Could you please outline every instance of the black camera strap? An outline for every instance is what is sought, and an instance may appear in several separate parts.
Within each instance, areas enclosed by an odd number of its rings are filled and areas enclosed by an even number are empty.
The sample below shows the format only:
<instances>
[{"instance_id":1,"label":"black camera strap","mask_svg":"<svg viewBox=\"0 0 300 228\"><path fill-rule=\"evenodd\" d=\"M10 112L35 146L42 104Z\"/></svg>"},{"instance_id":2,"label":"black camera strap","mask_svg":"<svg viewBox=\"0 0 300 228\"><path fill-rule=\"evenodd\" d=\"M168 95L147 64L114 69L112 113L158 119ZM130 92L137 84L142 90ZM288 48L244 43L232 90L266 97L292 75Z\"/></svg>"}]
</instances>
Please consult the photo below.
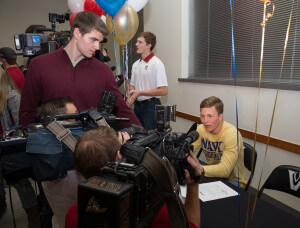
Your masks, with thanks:
<instances>
[{"instance_id":1,"label":"black camera strap","mask_svg":"<svg viewBox=\"0 0 300 228\"><path fill-rule=\"evenodd\" d=\"M188 220L183 203L179 197L179 187L175 170L173 168L170 163L168 159L164 157L162 158L155 154L151 149L147 148L148 151L145 153L141 164L145 167L162 189L163 193L163 197L165 202L167 206L168 215L170 219L171 227L173 228L177 228L189 227L189 223Z\"/></svg>"}]
</instances>

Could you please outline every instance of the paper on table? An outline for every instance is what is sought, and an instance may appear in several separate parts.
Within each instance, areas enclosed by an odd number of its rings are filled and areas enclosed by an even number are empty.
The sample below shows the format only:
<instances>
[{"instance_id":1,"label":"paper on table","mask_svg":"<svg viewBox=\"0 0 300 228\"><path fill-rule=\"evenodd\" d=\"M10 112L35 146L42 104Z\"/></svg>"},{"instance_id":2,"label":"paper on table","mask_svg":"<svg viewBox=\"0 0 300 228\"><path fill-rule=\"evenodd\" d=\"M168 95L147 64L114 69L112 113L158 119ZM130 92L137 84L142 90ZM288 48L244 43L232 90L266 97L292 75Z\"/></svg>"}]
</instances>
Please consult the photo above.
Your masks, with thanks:
<instances>
[{"instance_id":1,"label":"paper on table","mask_svg":"<svg viewBox=\"0 0 300 228\"><path fill-rule=\"evenodd\" d=\"M221 181L217 181L215 182L214 182L199 184L199 193L198 195L201 200L201 201L205 202L207 201L219 199L238 195L238 193L228 186L222 182ZM186 197L186 186L181 186L181 193L184 198Z\"/></svg>"}]
</instances>

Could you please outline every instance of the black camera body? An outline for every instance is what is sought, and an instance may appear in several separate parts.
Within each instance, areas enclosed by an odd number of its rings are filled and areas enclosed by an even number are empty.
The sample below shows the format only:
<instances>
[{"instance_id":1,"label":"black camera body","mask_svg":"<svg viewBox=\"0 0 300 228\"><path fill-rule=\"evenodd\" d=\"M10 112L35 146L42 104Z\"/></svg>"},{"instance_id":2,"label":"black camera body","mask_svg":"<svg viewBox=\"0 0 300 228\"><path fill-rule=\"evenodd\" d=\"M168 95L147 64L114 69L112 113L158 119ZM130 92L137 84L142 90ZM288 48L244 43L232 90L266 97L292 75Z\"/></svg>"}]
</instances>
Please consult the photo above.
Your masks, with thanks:
<instances>
[{"instance_id":1,"label":"black camera body","mask_svg":"<svg viewBox=\"0 0 300 228\"><path fill-rule=\"evenodd\" d=\"M52 24L52 28L56 29L54 28L56 27L55 23L57 22L60 23L64 23L67 19L67 21L70 20L70 15L69 13L58 15L60 14L53 13L49 13L49 22L53 23Z\"/></svg>"},{"instance_id":2,"label":"black camera body","mask_svg":"<svg viewBox=\"0 0 300 228\"><path fill-rule=\"evenodd\" d=\"M78 227L150 227L152 220L156 213L163 203L161 190L152 177L143 166L127 163L122 163L110 162L103 169L103 177L93 177L82 183L80 185L78 189ZM93 205L94 210L91 210L91 205Z\"/></svg>"},{"instance_id":3,"label":"black camera body","mask_svg":"<svg viewBox=\"0 0 300 228\"><path fill-rule=\"evenodd\" d=\"M21 34L18 34L14 35L14 38L16 50L22 50L23 48L22 55L26 57L35 56L41 54L41 43L43 43L47 42L47 34L29 33L25 33Z\"/></svg>"},{"instance_id":4,"label":"black camera body","mask_svg":"<svg viewBox=\"0 0 300 228\"><path fill-rule=\"evenodd\" d=\"M42 54L51 52L57 49L62 46L65 46L68 42L70 35L69 31L61 32L57 33L52 36L52 40L49 40L49 34L43 34L44 31L56 33L56 22L63 23L70 18L69 14L65 14L59 15L55 13L49 13L49 21L51 24L52 28L35 28L33 33L29 33L15 34L14 39L16 50L23 50L22 55L26 57L33 57Z\"/></svg>"},{"instance_id":5,"label":"black camera body","mask_svg":"<svg viewBox=\"0 0 300 228\"><path fill-rule=\"evenodd\" d=\"M184 169L188 169L192 178L195 178L194 170L187 161L186 155L190 149L190 144L198 138L198 134L194 132L188 135L179 133L172 133L168 122L175 119L176 106L167 106L157 105L156 110L157 122L159 126L157 130L135 133L131 139L121 146L122 161L116 162L111 162L102 168L102 173L101 177L93 177L80 184L78 190L78 227L150 227L154 217L160 207L163 203L162 193L160 187L149 173L141 164L144 154L150 149L163 159L168 159L174 169L175 169L179 183L183 184L185 179ZM100 209L94 210L90 210L90 204L96 204ZM95 211L101 211L99 215Z\"/></svg>"},{"instance_id":6,"label":"black camera body","mask_svg":"<svg viewBox=\"0 0 300 228\"><path fill-rule=\"evenodd\" d=\"M32 153L28 152L28 137L35 135L40 137L31 140L35 146L40 145L41 142L45 141L52 142L46 147L50 148L58 142L56 136L49 131L45 129L48 124L55 119L56 121L71 119L75 119L79 121L67 124L63 126L72 130L70 132L77 137L86 131L98 127L96 121L103 119L110 125L120 127L119 121L129 121L129 118L119 118L110 113L115 103L115 100L107 99L107 97L114 97L114 94L104 91L98 106L99 110L93 108L73 114L66 114L54 116L50 116L42 118L42 124L40 123L33 124L26 127L18 125L5 132L1 138L0 136L0 146L3 175L6 180L14 180L23 177L32 177L33 170L36 170L33 177L37 180L42 176L37 174L41 171L44 175L43 180L53 180L64 174L68 169L73 168L73 152L65 145L58 147L53 146L53 151L47 153L47 155L40 153L44 148L39 149ZM46 166L48 170L43 170L43 164L47 164ZM33 160L37 161L38 165L36 167L33 163ZM46 162L39 157L46 158ZM57 168L54 168L59 166L59 171L56 172ZM45 179L48 177L52 179ZM48 165L52 162L52 165Z\"/></svg>"}]
</instances>

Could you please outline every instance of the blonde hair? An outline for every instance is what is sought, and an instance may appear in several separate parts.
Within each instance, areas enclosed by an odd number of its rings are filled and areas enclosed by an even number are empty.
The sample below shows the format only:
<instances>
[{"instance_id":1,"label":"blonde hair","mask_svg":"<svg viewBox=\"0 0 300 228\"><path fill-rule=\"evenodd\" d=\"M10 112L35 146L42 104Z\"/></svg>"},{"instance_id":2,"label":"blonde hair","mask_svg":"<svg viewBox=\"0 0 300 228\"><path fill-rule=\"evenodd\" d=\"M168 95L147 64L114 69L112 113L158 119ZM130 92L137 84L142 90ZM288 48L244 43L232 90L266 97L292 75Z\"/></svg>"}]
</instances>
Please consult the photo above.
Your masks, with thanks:
<instances>
[{"instance_id":1,"label":"blonde hair","mask_svg":"<svg viewBox=\"0 0 300 228\"><path fill-rule=\"evenodd\" d=\"M12 90L16 90L16 91L20 92L19 88L16 85L11 77L8 72L1 67L0 68L0 115L2 115L3 110L7 101L7 96L10 89Z\"/></svg>"}]
</instances>

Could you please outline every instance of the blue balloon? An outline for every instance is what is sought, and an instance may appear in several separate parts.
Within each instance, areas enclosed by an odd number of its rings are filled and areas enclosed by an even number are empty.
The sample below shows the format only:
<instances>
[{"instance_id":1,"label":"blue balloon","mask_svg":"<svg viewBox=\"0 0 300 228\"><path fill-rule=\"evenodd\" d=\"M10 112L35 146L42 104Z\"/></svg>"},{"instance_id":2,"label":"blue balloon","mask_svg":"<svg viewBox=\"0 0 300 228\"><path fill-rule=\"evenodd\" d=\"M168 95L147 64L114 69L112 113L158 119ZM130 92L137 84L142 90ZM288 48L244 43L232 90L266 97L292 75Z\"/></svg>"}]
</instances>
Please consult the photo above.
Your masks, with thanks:
<instances>
[{"instance_id":1,"label":"blue balloon","mask_svg":"<svg viewBox=\"0 0 300 228\"><path fill-rule=\"evenodd\" d=\"M124 4L126 0L95 0L98 5L109 15L113 17L113 16L117 14L117 12L121 9Z\"/></svg>"}]
</instances>

